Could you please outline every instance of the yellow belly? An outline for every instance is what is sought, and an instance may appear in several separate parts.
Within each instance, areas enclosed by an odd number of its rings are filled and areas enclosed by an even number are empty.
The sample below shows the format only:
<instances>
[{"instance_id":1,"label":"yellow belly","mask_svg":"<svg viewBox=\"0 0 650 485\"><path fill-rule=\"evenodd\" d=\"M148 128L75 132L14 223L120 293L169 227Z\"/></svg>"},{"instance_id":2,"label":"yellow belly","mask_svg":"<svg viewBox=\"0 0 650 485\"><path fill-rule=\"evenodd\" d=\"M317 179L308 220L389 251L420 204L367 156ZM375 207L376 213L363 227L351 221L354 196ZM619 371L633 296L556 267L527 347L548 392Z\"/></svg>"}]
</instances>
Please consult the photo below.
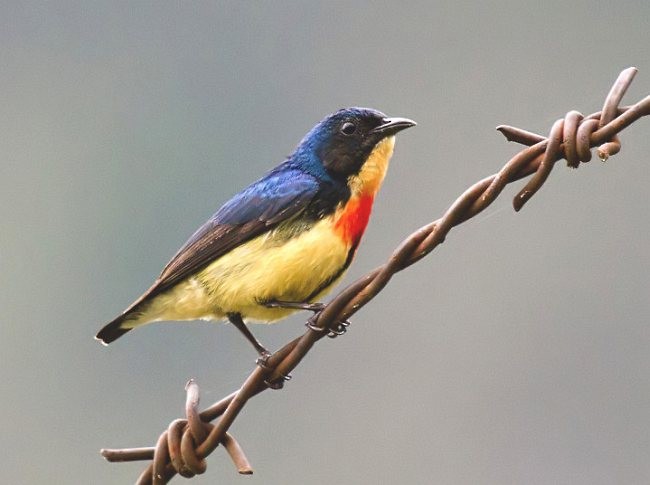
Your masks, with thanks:
<instances>
[{"instance_id":1,"label":"yellow belly","mask_svg":"<svg viewBox=\"0 0 650 485\"><path fill-rule=\"evenodd\" d=\"M212 263L196 275L180 283L168 291L157 296L145 310L141 317L126 325L133 326L154 321L169 320L222 319L230 312L242 314L243 318L269 322L286 316L296 310L267 308L259 303L270 300L295 301L304 301L322 286L324 282L340 272L348 257L349 247L332 230L332 220L325 219L318 222L311 228L288 240L282 237L275 231L262 235L236 248ZM337 281L332 281L330 285L312 298L314 300L323 295Z\"/></svg>"}]
</instances>

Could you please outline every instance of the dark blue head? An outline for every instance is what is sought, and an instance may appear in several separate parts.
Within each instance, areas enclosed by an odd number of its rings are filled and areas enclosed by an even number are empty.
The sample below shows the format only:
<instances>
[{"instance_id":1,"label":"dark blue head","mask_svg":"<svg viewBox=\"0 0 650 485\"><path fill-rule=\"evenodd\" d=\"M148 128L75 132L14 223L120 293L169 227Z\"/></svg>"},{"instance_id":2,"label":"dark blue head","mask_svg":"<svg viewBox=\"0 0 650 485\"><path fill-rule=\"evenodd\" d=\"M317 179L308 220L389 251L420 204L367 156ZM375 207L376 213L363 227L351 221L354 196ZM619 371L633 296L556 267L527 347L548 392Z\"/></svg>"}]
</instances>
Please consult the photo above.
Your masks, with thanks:
<instances>
[{"instance_id":1,"label":"dark blue head","mask_svg":"<svg viewBox=\"0 0 650 485\"><path fill-rule=\"evenodd\" d=\"M405 118L390 118L380 111L367 108L352 107L342 109L328 116L316 125L302 140L292 158L299 164L308 169L307 165L318 164L327 171L329 175L336 179L346 178L358 174L362 167L377 144L386 138L394 136L397 132L415 125L415 122Z\"/></svg>"}]
</instances>

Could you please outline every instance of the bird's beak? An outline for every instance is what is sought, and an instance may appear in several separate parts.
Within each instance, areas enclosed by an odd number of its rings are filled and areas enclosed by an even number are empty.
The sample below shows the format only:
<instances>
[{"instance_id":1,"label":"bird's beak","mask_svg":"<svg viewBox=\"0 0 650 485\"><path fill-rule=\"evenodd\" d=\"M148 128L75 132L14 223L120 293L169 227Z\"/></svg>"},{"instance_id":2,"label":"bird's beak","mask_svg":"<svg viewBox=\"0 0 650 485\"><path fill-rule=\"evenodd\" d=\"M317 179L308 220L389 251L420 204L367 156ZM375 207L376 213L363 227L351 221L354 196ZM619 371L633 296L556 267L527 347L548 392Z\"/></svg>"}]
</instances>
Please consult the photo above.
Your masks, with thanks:
<instances>
[{"instance_id":1,"label":"bird's beak","mask_svg":"<svg viewBox=\"0 0 650 485\"><path fill-rule=\"evenodd\" d=\"M392 136L398 132L408 128L416 125L415 121L405 118L394 117L390 118L385 118L381 121L383 123L369 131L370 134L381 134L384 136Z\"/></svg>"}]
</instances>

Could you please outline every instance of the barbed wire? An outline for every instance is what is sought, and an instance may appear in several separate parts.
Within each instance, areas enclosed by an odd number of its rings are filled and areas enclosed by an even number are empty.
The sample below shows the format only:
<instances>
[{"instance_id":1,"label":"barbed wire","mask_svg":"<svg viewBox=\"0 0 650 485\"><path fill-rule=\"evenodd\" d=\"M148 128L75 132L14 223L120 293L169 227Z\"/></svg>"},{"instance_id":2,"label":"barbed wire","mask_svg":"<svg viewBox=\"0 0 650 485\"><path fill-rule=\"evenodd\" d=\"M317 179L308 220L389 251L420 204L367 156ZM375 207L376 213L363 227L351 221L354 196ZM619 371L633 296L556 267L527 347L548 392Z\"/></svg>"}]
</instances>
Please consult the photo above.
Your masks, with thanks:
<instances>
[{"instance_id":1,"label":"barbed wire","mask_svg":"<svg viewBox=\"0 0 650 485\"><path fill-rule=\"evenodd\" d=\"M441 218L418 229L401 243L386 262L345 288L320 311L310 318L308 328L303 335L293 340L274 353L263 365L257 365L239 389L199 413L199 386L193 379L186 386L186 418L174 420L160 436L155 447L124 449L102 449L101 454L110 462L148 460L152 461L139 477L137 484L165 484L177 474L188 478L206 471L206 458L220 443L227 450L239 474L252 474L252 469L242 449L228 430L249 399L269 388L278 389L317 341L325 336L334 337L345 332L349 318L376 296L386 285L394 274L419 261L445 240L451 229L481 212L493 202L507 184L534 174L513 200L514 210L519 211L544 184L556 161L565 158L569 167L575 168L590 161L592 148L597 147L597 156L603 161L620 151L619 132L641 117L650 115L650 95L632 106L618 107L637 71L632 67L622 71L613 85L601 111L585 116L573 110L554 123L547 137L503 124L497 128L507 139L527 146L507 162L499 172L479 181L467 189L449 208Z\"/></svg>"}]
</instances>

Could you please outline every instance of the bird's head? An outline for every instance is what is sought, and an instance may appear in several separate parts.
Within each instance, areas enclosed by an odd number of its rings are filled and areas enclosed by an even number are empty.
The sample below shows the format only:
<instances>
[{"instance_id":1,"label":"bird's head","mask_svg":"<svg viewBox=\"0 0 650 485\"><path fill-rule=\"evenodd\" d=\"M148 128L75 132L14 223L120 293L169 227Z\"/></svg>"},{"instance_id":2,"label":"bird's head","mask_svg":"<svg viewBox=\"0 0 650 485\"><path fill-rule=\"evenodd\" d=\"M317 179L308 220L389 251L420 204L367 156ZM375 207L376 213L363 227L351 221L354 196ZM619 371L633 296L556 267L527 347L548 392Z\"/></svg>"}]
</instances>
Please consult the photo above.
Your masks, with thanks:
<instances>
[{"instance_id":1,"label":"bird's head","mask_svg":"<svg viewBox=\"0 0 650 485\"><path fill-rule=\"evenodd\" d=\"M345 181L353 192L366 192L373 195L378 189L385 175L389 161L393 151L395 134L416 124L414 121L404 118L392 118L374 109L354 107L342 109L328 116L315 126L304 138L297 149L297 153L307 155L307 159L317 163L334 179Z\"/></svg>"}]
</instances>

